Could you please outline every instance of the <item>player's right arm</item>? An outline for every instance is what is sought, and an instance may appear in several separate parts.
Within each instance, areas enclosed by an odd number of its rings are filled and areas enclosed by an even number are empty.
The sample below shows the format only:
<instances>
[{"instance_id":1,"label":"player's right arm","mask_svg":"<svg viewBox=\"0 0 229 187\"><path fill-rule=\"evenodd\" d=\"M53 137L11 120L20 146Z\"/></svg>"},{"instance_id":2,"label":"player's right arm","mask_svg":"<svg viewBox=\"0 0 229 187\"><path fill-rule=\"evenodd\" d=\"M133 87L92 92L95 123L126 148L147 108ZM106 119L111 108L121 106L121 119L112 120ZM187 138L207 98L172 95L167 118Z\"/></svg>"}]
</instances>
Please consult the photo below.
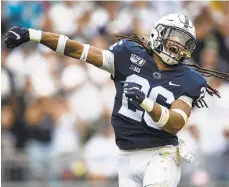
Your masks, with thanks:
<instances>
[{"instance_id":1,"label":"player's right arm","mask_svg":"<svg viewBox=\"0 0 229 187\"><path fill-rule=\"evenodd\" d=\"M77 59L80 59L84 48L84 46L82 43L69 39L66 42L65 48L64 51L64 55ZM102 49L97 48L93 46L90 46L89 49L86 60L87 60L87 62L96 66L97 67L101 67L103 64ZM54 51L56 50L58 43L58 41L60 36L61 35L52 33L46 32L42 32L42 38L40 42L42 44L48 47Z\"/></svg>"},{"instance_id":2,"label":"player's right arm","mask_svg":"<svg viewBox=\"0 0 229 187\"><path fill-rule=\"evenodd\" d=\"M54 51L62 55L65 55L73 58L82 60L94 65L97 67L102 67L103 65L103 50L92 46L86 45L76 41L72 40L65 36L53 33L38 31L38 30L22 28L16 27L12 27L7 33L5 39L5 43L8 48L12 49L20 45L29 41L39 42L40 43L48 47Z\"/></svg>"}]
</instances>

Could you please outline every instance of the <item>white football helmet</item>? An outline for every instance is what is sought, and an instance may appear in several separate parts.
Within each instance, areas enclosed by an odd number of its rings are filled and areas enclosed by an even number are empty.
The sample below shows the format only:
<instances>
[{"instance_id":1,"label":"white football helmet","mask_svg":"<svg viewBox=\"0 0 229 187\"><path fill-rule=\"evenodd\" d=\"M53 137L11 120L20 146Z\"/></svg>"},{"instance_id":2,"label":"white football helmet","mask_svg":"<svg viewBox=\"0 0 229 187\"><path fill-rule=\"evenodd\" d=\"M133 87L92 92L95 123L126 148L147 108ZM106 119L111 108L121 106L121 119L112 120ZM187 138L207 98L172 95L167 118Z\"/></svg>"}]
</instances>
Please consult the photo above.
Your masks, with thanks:
<instances>
[{"instance_id":1,"label":"white football helmet","mask_svg":"<svg viewBox=\"0 0 229 187\"><path fill-rule=\"evenodd\" d=\"M163 17L155 23L155 24L151 31L150 36L150 46L153 51L160 56L164 63L168 64L169 65L174 65L179 63L183 63L186 60L191 57L191 54L195 48L196 44L196 34L195 29L193 23L189 20L187 16L179 14L170 14Z\"/></svg>"}]
</instances>

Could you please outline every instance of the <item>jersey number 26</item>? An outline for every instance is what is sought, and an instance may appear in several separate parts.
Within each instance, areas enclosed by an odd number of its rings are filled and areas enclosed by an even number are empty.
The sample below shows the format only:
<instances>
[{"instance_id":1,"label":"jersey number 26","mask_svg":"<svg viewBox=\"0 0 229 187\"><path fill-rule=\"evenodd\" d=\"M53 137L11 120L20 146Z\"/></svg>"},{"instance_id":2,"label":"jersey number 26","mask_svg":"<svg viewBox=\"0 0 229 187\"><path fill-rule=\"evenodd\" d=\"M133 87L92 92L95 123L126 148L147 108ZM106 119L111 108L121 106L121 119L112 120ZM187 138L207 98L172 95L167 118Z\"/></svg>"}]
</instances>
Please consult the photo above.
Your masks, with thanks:
<instances>
[{"instance_id":1,"label":"jersey number 26","mask_svg":"<svg viewBox=\"0 0 229 187\"><path fill-rule=\"evenodd\" d=\"M170 91L161 86L153 87L150 91L150 85L147 79L141 77L135 74L128 76L126 79L127 82L134 82L142 86L142 90L148 98L156 102L158 95L161 95L166 98L166 103L170 105L175 99L174 96L174 94ZM129 118L137 121L140 122L142 122L143 118L144 120L148 126L158 129L160 129L159 127L155 125L152 119L147 112L140 110L137 109L134 111L128 108L128 100L124 93L123 94L122 105L119 111L119 113Z\"/></svg>"}]
</instances>

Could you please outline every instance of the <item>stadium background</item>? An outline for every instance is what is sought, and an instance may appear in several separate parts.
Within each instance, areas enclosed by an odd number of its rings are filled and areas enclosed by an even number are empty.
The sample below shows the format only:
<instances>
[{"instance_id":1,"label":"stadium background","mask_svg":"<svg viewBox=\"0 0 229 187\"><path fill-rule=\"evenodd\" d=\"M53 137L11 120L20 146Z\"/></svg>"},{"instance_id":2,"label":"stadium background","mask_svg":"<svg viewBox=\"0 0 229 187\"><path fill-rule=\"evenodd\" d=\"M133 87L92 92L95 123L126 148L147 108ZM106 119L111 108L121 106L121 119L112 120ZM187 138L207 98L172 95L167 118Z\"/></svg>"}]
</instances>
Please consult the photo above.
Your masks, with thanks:
<instances>
[{"instance_id":1,"label":"stadium background","mask_svg":"<svg viewBox=\"0 0 229 187\"><path fill-rule=\"evenodd\" d=\"M198 43L191 62L199 64L205 68L218 70L229 73L229 2L197 2L167 1L139 2L132 1L114 2L46 2L1 1L1 35L2 39L1 58L1 131L2 165L1 169L2 185L6 187L17 186L80 186L84 187L89 186L117 186L116 158L117 148L114 142L113 132L109 121L115 92L114 87L107 73L71 58L58 56L50 50L45 47L31 43L26 44L12 51L6 49L3 43L6 31L13 26L29 27L46 31L65 34L73 39L105 49L116 41L115 34L130 34L134 32L142 36L149 32L153 23L162 16L169 13L182 13L188 15L196 27ZM209 105L209 109L194 109L189 123L179 134L187 143L191 152L197 157L194 164L183 163L183 170L181 183L178 187L190 187L229 186L229 84L214 78L207 78L209 84L220 91L222 99L206 96L206 100Z\"/></svg>"}]
</instances>

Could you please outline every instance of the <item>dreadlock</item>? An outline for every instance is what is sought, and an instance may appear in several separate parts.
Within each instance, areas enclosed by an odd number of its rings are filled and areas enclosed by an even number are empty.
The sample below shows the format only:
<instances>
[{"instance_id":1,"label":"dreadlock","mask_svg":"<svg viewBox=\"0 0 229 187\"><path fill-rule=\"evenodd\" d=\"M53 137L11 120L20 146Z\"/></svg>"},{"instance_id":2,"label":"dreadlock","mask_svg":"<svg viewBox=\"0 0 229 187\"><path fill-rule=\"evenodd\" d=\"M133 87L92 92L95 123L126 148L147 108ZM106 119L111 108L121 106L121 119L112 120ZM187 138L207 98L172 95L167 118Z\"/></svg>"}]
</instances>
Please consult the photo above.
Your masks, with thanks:
<instances>
[{"instance_id":1,"label":"dreadlock","mask_svg":"<svg viewBox=\"0 0 229 187\"><path fill-rule=\"evenodd\" d=\"M203 68L196 64L186 64L190 67L201 74L202 76L209 77L215 77L224 80L229 81L229 74L213 70L210 70ZM153 50L151 48L149 43L145 43L144 40L144 36L141 40L135 33L129 36L123 35L117 35L116 38L117 36L119 40L124 39L129 40L127 41L132 41L137 43L142 47L151 55L153 54ZM210 86L211 85L207 84L206 90L209 95L213 96L215 95L220 98L220 95L218 91ZM199 107L197 108L205 107L203 106L208 107L207 103L205 102L203 98L201 98L199 99L194 101L193 104L193 105Z\"/></svg>"}]
</instances>

